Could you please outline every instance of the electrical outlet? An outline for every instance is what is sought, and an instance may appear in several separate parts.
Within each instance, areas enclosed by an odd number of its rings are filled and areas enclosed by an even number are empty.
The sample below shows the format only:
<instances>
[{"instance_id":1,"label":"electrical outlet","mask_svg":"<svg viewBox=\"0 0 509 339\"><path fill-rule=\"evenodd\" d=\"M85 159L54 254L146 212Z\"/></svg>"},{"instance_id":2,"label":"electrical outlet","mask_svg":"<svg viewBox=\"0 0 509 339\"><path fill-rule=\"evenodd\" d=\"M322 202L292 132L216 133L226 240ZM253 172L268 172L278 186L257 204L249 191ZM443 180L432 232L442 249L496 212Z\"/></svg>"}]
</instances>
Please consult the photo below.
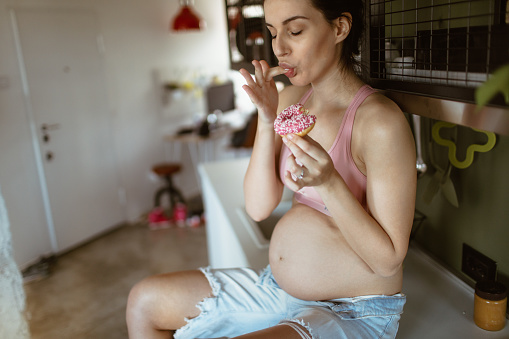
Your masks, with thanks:
<instances>
[{"instance_id":1,"label":"electrical outlet","mask_svg":"<svg viewBox=\"0 0 509 339\"><path fill-rule=\"evenodd\" d=\"M494 281L496 278L497 267L497 263L488 257L481 253L477 251L468 245L464 243L463 245L462 262L462 272L466 273L470 277L476 281L489 280Z\"/></svg>"}]
</instances>

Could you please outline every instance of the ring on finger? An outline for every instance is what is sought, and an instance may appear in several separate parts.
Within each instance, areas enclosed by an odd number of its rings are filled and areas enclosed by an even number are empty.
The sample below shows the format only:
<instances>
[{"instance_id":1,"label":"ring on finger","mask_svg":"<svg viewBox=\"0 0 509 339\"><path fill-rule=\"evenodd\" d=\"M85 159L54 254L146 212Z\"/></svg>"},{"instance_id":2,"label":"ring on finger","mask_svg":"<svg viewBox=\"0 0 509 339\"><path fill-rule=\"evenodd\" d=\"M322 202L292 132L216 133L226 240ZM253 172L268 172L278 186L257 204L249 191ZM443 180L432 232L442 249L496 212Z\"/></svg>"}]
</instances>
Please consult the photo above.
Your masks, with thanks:
<instances>
[{"instance_id":1,"label":"ring on finger","mask_svg":"<svg viewBox=\"0 0 509 339\"><path fill-rule=\"evenodd\" d=\"M301 171L300 175L297 177L299 180L302 180L304 176L304 168L302 168Z\"/></svg>"}]
</instances>

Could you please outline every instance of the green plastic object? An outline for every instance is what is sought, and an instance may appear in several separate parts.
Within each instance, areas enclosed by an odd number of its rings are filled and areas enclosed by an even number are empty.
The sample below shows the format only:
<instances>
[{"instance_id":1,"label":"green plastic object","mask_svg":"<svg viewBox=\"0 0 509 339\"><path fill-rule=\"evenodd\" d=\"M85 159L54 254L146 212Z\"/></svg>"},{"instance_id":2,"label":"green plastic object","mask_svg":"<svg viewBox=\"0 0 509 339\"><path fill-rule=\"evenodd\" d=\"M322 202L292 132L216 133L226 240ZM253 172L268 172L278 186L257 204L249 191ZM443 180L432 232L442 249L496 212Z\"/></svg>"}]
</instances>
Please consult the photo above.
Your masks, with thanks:
<instances>
[{"instance_id":1,"label":"green plastic object","mask_svg":"<svg viewBox=\"0 0 509 339\"><path fill-rule=\"evenodd\" d=\"M503 95L506 103L509 104L509 64L508 64L495 71L492 75L486 82L476 89L475 96L475 100L477 104L477 110L480 110L484 106L488 104L495 95L500 91Z\"/></svg>"},{"instance_id":2,"label":"green plastic object","mask_svg":"<svg viewBox=\"0 0 509 339\"><path fill-rule=\"evenodd\" d=\"M440 130L443 128L452 128L456 126L456 124L440 121L433 125L432 132L432 136L435 142L436 142L440 145L445 146L449 148L448 153L449 160L452 165L460 169L464 169L468 167L472 164L474 157L474 152L488 152L495 146L496 142L496 137L495 133L491 132L483 131L478 129L472 128L474 130L480 133L484 134L488 137L488 141L482 145L477 144L473 144L468 147L466 151L466 156L464 161L458 161L456 154L457 148L455 143L451 140L443 139L440 135Z\"/></svg>"}]
</instances>

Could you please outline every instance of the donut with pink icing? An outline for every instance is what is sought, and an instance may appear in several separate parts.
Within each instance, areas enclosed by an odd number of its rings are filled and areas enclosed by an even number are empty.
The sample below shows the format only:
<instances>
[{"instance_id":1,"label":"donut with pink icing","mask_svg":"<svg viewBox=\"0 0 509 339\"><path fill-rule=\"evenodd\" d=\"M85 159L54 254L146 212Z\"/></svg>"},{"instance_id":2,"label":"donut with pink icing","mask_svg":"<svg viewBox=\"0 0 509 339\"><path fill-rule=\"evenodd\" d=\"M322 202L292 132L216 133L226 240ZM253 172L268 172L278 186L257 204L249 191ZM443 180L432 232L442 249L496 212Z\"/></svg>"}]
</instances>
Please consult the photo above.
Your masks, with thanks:
<instances>
[{"instance_id":1,"label":"donut with pink icing","mask_svg":"<svg viewBox=\"0 0 509 339\"><path fill-rule=\"evenodd\" d=\"M316 121L316 116L309 114L309 111L301 104L294 104L285 109L279 114L274 122L274 128L275 132L281 136L284 136L288 134L295 134L300 136L304 136L312 130Z\"/></svg>"}]
</instances>

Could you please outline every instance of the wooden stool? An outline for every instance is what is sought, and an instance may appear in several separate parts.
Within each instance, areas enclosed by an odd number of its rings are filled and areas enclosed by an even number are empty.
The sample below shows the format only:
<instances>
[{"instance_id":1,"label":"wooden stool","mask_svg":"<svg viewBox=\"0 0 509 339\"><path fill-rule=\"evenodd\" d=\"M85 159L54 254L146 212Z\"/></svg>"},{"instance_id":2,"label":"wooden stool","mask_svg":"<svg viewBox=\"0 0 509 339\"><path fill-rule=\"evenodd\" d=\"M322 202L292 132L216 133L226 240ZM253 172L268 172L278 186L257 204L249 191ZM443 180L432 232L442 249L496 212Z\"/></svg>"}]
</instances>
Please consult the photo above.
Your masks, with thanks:
<instances>
[{"instance_id":1,"label":"wooden stool","mask_svg":"<svg viewBox=\"0 0 509 339\"><path fill-rule=\"evenodd\" d=\"M174 186L172 179L172 175L178 173L181 169L181 165L176 163L162 163L156 165L152 167L152 171L159 176L164 178L166 182L166 186L161 188L156 192L155 199L155 207L160 206L160 200L164 193L168 193L170 199L171 207L175 207L178 202L185 203L183 196L179 190Z\"/></svg>"}]
</instances>

